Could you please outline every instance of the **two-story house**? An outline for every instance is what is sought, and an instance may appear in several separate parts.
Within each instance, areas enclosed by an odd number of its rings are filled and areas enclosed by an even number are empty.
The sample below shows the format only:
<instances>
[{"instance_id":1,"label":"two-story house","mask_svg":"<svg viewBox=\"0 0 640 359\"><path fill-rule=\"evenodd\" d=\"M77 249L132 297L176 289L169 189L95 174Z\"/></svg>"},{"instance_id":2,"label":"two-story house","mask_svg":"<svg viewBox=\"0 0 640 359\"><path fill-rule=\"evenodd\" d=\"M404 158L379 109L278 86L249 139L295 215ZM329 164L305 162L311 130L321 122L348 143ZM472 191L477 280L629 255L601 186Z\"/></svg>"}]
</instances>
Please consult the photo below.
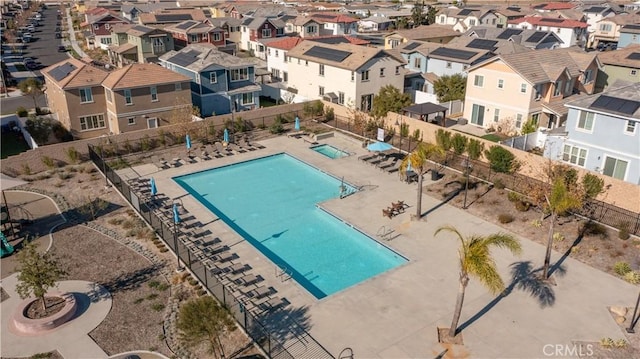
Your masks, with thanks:
<instances>
[{"instance_id":1,"label":"two-story house","mask_svg":"<svg viewBox=\"0 0 640 359\"><path fill-rule=\"evenodd\" d=\"M111 31L114 26L120 24L127 24L130 22L109 11L103 11L95 13L90 13L92 16L86 16L86 21L81 24L81 27L87 28L92 35L87 37L87 46L91 49L95 47L98 47L103 50L107 50L112 43Z\"/></svg>"},{"instance_id":2,"label":"two-story house","mask_svg":"<svg viewBox=\"0 0 640 359\"><path fill-rule=\"evenodd\" d=\"M599 52L598 57L602 64L602 68L598 75L596 85L597 90L601 91L619 80L635 82L640 82L640 44L635 44L615 51Z\"/></svg>"},{"instance_id":3,"label":"two-story house","mask_svg":"<svg viewBox=\"0 0 640 359\"><path fill-rule=\"evenodd\" d=\"M508 22L508 28L525 29L532 29L540 31L551 31L557 34L563 43L562 47L568 47L575 46L584 47L587 39L587 30L588 25L586 22L569 19L553 18L549 18L537 16L529 16L513 20Z\"/></svg>"},{"instance_id":4,"label":"two-story house","mask_svg":"<svg viewBox=\"0 0 640 359\"><path fill-rule=\"evenodd\" d=\"M112 28L112 44L108 47L109 62L119 68L131 63L153 63L158 62L158 57L174 48L174 44L172 36L164 30L140 25L127 24L123 25L117 25Z\"/></svg>"},{"instance_id":5,"label":"two-story house","mask_svg":"<svg viewBox=\"0 0 640 359\"><path fill-rule=\"evenodd\" d=\"M164 9L170 7L171 5L165 2L150 3L141 3L137 2L132 4L125 3L121 5L120 12L122 17L133 23L137 23L139 15L143 13L150 13Z\"/></svg>"},{"instance_id":6,"label":"two-story house","mask_svg":"<svg viewBox=\"0 0 640 359\"><path fill-rule=\"evenodd\" d=\"M640 14L634 13L630 14L621 14L605 18L598 22L595 32L591 34L591 48L601 48L605 45L617 44L620 36L620 31L623 26L640 24Z\"/></svg>"},{"instance_id":7,"label":"two-story house","mask_svg":"<svg viewBox=\"0 0 640 359\"><path fill-rule=\"evenodd\" d=\"M45 94L50 111L56 114L60 123L76 138L90 138L108 134L110 130L107 123L105 94L101 82L110 74L106 71L71 57L46 68L41 71L44 77L46 87Z\"/></svg>"},{"instance_id":8,"label":"two-story house","mask_svg":"<svg viewBox=\"0 0 640 359\"><path fill-rule=\"evenodd\" d=\"M498 15L494 14L494 7L482 7L465 7L461 9L456 7L450 7L441 9L436 15L436 24L443 25L451 25L453 29L459 32L466 32L470 27L484 25L492 26L496 27L498 23Z\"/></svg>"},{"instance_id":9,"label":"two-story house","mask_svg":"<svg viewBox=\"0 0 640 359\"><path fill-rule=\"evenodd\" d=\"M289 73L288 85L296 90L298 95L307 99L326 99L332 102L366 111L371 111L374 95L384 86L391 85L402 91L404 79L402 68L405 63L401 57L380 49L351 44L341 44L329 45L309 40L306 40L287 52L287 58Z\"/></svg>"},{"instance_id":10,"label":"two-story house","mask_svg":"<svg viewBox=\"0 0 640 359\"><path fill-rule=\"evenodd\" d=\"M529 30L519 29L508 29L482 26L478 26L470 29L463 35L452 40L448 45L455 46L489 50L497 54L517 52L523 51L523 49L553 49L561 47L562 41L554 32L548 31Z\"/></svg>"},{"instance_id":11,"label":"two-story house","mask_svg":"<svg viewBox=\"0 0 640 359\"><path fill-rule=\"evenodd\" d=\"M241 28L242 20L229 17L213 17L208 19L209 23L216 27L225 30L225 38L228 46L232 46L237 49L239 49L239 45L242 40L242 35Z\"/></svg>"},{"instance_id":12,"label":"two-story house","mask_svg":"<svg viewBox=\"0 0 640 359\"><path fill-rule=\"evenodd\" d=\"M568 114L564 133L548 136L544 151L545 157L557 160L611 177L638 185L640 185L640 119L640 83L618 82L606 91L565 104L568 108Z\"/></svg>"},{"instance_id":13,"label":"two-story house","mask_svg":"<svg viewBox=\"0 0 640 359\"><path fill-rule=\"evenodd\" d=\"M587 30L589 39L589 45L592 41L591 34L595 32L598 26L598 22L605 18L615 16L616 12L610 7L605 4L603 5L585 6L582 11L585 17L585 21L587 22L588 26Z\"/></svg>"},{"instance_id":14,"label":"two-story house","mask_svg":"<svg viewBox=\"0 0 640 359\"><path fill-rule=\"evenodd\" d=\"M254 56L264 60L267 57L265 53L266 49L259 41L263 39L274 38L284 36L285 23L282 20L274 18L260 18L244 17L241 27L242 31L241 36L241 41L239 45L242 50L253 52Z\"/></svg>"},{"instance_id":15,"label":"two-story house","mask_svg":"<svg viewBox=\"0 0 640 359\"><path fill-rule=\"evenodd\" d=\"M186 20L177 24L166 26L164 29L172 35L175 46L175 50L179 50L191 44L204 43L209 43L214 45L217 47L222 47L226 46L226 33L224 29L212 25L206 20L202 22L190 20Z\"/></svg>"},{"instance_id":16,"label":"two-story house","mask_svg":"<svg viewBox=\"0 0 640 359\"><path fill-rule=\"evenodd\" d=\"M523 9L515 5L504 7L499 7L493 10L493 14L495 15L497 19L495 27L500 28L506 28L509 21L525 17L529 14L525 9ZM490 24L488 25L492 26L495 24Z\"/></svg>"},{"instance_id":17,"label":"two-story house","mask_svg":"<svg viewBox=\"0 0 640 359\"><path fill-rule=\"evenodd\" d=\"M137 63L128 65L109 74L102 83L105 95L108 124L111 132L116 134L126 132L169 125L179 119L172 119L177 109L185 107L191 110L192 104L188 77L154 64L143 64Z\"/></svg>"},{"instance_id":18,"label":"two-story house","mask_svg":"<svg viewBox=\"0 0 640 359\"><path fill-rule=\"evenodd\" d=\"M187 76L191 79L191 92L193 104L198 107L202 116L211 116L259 108L260 87L255 81L255 69L254 62L250 59L240 58L220 51L210 44L192 44L179 51L172 51L160 57L162 66Z\"/></svg>"},{"instance_id":19,"label":"two-story house","mask_svg":"<svg viewBox=\"0 0 640 359\"><path fill-rule=\"evenodd\" d=\"M590 94L594 92L596 75L601 66L595 52L587 53L573 49L557 49L553 50L538 50L507 54L503 54L469 68L466 88L464 116L472 124L485 128L492 128L510 132L518 132L527 120L532 119L539 127L554 128L562 125L566 121L567 110L564 104L575 99L576 94L583 93Z\"/></svg>"},{"instance_id":20,"label":"two-story house","mask_svg":"<svg viewBox=\"0 0 640 359\"><path fill-rule=\"evenodd\" d=\"M320 24L312 18L305 15L299 15L294 18L287 20L285 24L285 34L290 36L295 35L305 38L306 37L311 37L320 36L320 30L322 25Z\"/></svg>"},{"instance_id":21,"label":"two-story house","mask_svg":"<svg viewBox=\"0 0 640 359\"><path fill-rule=\"evenodd\" d=\"M392 32L385 36L384 41L384 49L388 50L393 49L404 43L415 40L420 41L431 42L441 44L446 44L454 38L460 36L460 32L453 30L452 26L442 25L433 25L423 25L412 29L398 30Z\"/></svg>"},{"instance_id":22,"label":"two-story house","mask_svg":"<svg viewBox=\"0 0 640 359\"><path fill-rule=\"evenodd\" d=\"M184 21L191 20L200 22L205 21L207 17L202 9L187 8L183 9L177 8L168 8L150 13L142 13L138 15L138 22L143 25L157 27L167 26L180 23Z\"/></svg>"},{"instance_id":23,"label":"two-story house","mask_svg":"<svg viewBox=\"0 0 640 359\"><path fill-rule=\"evenodd\" d=\"M311 13L310 17L320 25L319 30L319 36L334 35L344 35L353 34L357 32L358 19L346 15L322 12L320 13Z\"/></svg>"},{"instance_id":24,"label":"two-story house","mask_svg":"<svg viewBox=\"0 0 640 359\"><path fill-rule=\"evenodd\" d=\"M640 45L640 22L636 24L631 24L622 26L620 30L619 40L617 46L618 49L624 48L631 45Z\"/></svg>"}]
</instances>

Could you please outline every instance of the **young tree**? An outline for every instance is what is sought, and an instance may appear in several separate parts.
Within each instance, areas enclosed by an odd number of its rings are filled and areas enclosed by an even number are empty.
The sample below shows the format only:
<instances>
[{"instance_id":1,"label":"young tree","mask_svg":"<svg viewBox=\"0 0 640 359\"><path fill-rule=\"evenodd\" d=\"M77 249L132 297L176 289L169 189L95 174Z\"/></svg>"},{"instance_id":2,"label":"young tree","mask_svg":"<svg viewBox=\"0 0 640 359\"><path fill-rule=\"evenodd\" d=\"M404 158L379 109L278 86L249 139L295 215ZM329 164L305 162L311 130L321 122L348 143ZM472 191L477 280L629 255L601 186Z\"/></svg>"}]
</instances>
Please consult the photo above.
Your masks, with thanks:
<instances>
[{"instance_id":1,"label":"young tree","mask_svg":"<svg viewBox=\"0 0 640 359\"><path fill-rule=\"evenodd\" d=\"M465 143L466 145L467 158L465 161L465 192L463 205L463 209L467 209L467 199L469 183L469 177L473 169L471 165L471 161L477 160L481 157L484 150L484 143L483 143L476 139L470 139Z\"/></svg>"},{"instance_id":2,"label":"young tree","mask_svg":"<svg viewBox=\"0 0 640 359\"><path fill-rule=\"evenodd\" d=\"M405 107L410 105L412 103L410 94L403 93L397 88L392 85L386 85L380 89L378 95L374 97L371 115L377 118L384 118L390 111L398 113Z\"/></svg>"},{"instance_id":3,"label":"young tree","mask_svg":"<svg viewBox=\"0 0 640 359\"><path fill-rule=\"evenodd\" d=\"M436 21L437 9L433 6L429 6L429 8L425 19L426 25L430 25L435 23Z\"/></svg>"},{"instance_id":4,"label":"young tree","mask_svg":"<svg viewBox=\"0 0 640 359\"><path fill-rule=\"evenodd\" d=\"M468 141L467 137L459 133L455 133L451 139L451 143L453 150L456 155L461 155L465 152L467 145Z\"/></svg>"},{"instance_id":5,"label":"young tree","mask_svg":"<svg viewBox=\"0 0 640 359\"><path fill-rule=\"evenodd\" d=\"M516 172L519 167L519 164L514 155L508 150L498 145L494 145L485 151L485 156L489 161L491 170L501 173L508 173L510 174Z\"/></svg>"},{"instance_id":6,"label":"young tree","mask_svg":"<svg viewBox=\"0 0 640 359\"><path fill-rule=\"evenodd\" d=\"M34 102L34 109L38 108L37 102L37 98L43 93L42 88L43 84L36 78L29 78L18 83L18 87L22 93L26 95L31 96Z\"/></svg>"},{"instance_id":7,"label":"young tree","mask_svg":"<svg viewBox=\"0 0 640 359\"><path fill-rule=\"evenodd\" d=\"M439 102L444 102L456 100L464 100L465 95L466 83L466 77L460 74L455 74L450 76L446 75L439 77L433 84L435 93L437 97Z\"/></svg>"},{"instance_id":8,"label":"young tree","mask_svg":"<svg viewBox=\"0 0 640 359\"><path fill-rule=\"evenodd\" d=\"M414 28L419 26L422 25L425 19L425 16L423 12L424 6L424 5L425 4L416 2L413 7L412 10L411 14L411 18L413 25Z\"/></svg>"},{"instance_id":9,"label":"young tree","mask_svg":"<svg viewBox=\"0 0 640 359\"><path fill-rule=\"evenodd\" d=\"M188 101L181 99L176 97L172 110L170 114L167 119L171 126L173 125L173 132L176 136L181 137L185 137L189 132L193 125L193 106L190 100Z\"/></svg>"},{"instance_id":10,"label":"young tree","mask_svg":"<svg viewBox=\"0 0 640 359\"><path fill-rule=\"evenodd\" d=\"M536 132L537 128L537 121L534 121L533 117L524 123L522 127L521 132L523 135L531 133Z\"/></svg>"},{"instance_id":11,"label":"young tree","mask_svg":"<svg viewBox=\"0 0 640 359\"><path fill-rule=\"evenodd\" d=\"M442 148L445 152L445 159L444 157L445 163L447 160L447 154L450 150L452 146L451 137L451 132L443 130L444 129L438 129L435 136L436 138L436 144Z\"/></svg>"},{"instance_id":12,"label":"young tree","mask_svg":"<svg viewBox=\"0 0 640 359\"><path fill-rule=\"evenodd\" d=\"M406 175L408 165L411 164L411 168L418 176L418 186L416 212L415 216L418 220L422 215L421 207L423 176L429 169L429 160L443 158L445 154L444 150L439 146L429 143L419 143L416 149L403 159L400 168L401 175Z\"/></svg>"},{"instance_id":13,"label":"young tree","mask_svg":"<svg viewBox=\"0 0 640 359\"><path fill-rule=\"evenodd\" d=\"M225 358L224 349L220 339L224 333L233 331L237 328L228 310L217 302L212 296L204 296L188 302L181 307L178 317L177 326L180 332L180 339L190 346L193 346L203 342L207 342L210 353L214 354L215 358Z\"/></svg>"},{"instance_id":14,"label":"young tree","mask_svg":"<svg viewBox=\"0 0 640 359\"><path fill-rule=\"evenodd\" d=\"M437 229L433 236L437 236L440 232L445 231L453 233L460 242L460 247L458 251L459 259L459 288L452 323L449 329L449 337L454 338L456 334L458 324L464 300L465 293L470 277L473 277L478 280L488 289L494 294L499 293L504 290L504 283L497 270L495 262L491 254L492 247L503 248L508 250L515 255L519 255L522 250L519 241L513 236L509 234L499 233L486 236L473 235L465 238L456 228L449 226L445 226Z\"/></svg>"},{"instance_id":15,"label":"young tree","mask_svg":"<svg viewBox=\"0 0 640 359\"><path fill-rule=\"evenodd\" d=\"M49 289L56 286L56 282L61 278L67 274L65 270L61 268L56 258L51 252L39 253L34 243L29 243L18 253L17 257L19 265L18 270L18 283L16 290L21 298L25 299L32 295L39 299L42 304L42 308L46 311L45 295Z\"/></svg>"}]
</instances>

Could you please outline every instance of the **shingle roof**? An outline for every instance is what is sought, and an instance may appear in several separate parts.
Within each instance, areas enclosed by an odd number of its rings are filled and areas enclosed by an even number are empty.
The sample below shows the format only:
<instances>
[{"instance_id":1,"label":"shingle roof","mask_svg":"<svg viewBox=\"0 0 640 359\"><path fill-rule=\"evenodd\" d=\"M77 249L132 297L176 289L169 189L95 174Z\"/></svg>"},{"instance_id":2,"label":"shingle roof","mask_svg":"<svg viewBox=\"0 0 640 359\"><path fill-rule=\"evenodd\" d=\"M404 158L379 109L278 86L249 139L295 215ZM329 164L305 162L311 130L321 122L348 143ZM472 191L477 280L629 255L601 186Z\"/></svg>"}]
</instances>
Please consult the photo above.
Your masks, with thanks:
<instances>
[{"instance_id":1,"label":"shingle roof","mask_svg":"<svg viewBox=\"0 0 640 359\"><path fill-rule=\"evenodd\" d=\"M587 28L588 24L585 22L575 20L567 19L550 18L534 16L530 16L521 18L507 21L510 24L518 24L526 22L534 26L545 26L565 28Z\"/></svg>"},{"instance_id":2,"label":"shingle roof","mask_svg":"<svg viewBox=\"0 0 640 359\"><path fill-rule=\"evenodd\" d=\"M401 30L394 31L403 37L411 40L416 39L424 39L435 38L445 36L460 36L462 33L453 30L453 26L441 25L437 25L434 24L430 25L423 25L413 29Z\"/></svg>"},{"instance_id":3,"label":"shingle roof","mask_svg":"<svg viewBox=\"0 0 640 359\"><path fill-rule=\"evenodd\" d=\"M200 43L198 44L192 44L178 51L171 51L164 54L159 57L161 60L173 63L171 59L178 54L189 54L192 58L193 61L187 65L181 66L195 72L199 72L211 66L216 65L227 68L242 68L256 65L250 58L242 58L219 51L214 45L205 43Z\"/></svg>"},{"instance_id":4,"label":"shingle roof","mask_svg":"<svg viewBox=\"0 0 640 359\"><path fill-rule=\"evenodd\" d=\"M558 2L556 3L548 3L535 6L534 7L535 9L546 10L554 10L567 9L571 9L575 7L575 5L570 3L562 3Z\"/></svg>"},{"instance_id":5,"label":"shingle roof","mask_svg":"<svg viewBox=\"0 0 640 359\"><path fill-rule=\"evenodd\" d=\"M572 101L567 104L569 107L586 108L591 108L592 104L602 96L607 96L623 100L637 101L640 102L640 83L631 83L619 81L615 83L615 87L600 93L584 97L575 101ZM621 113L617 113L617 111L611 110L605 110L598 107L598 111L608 112L608 113L621 115L625 117L637 119L640 118L640 107L633 114Z\"/></svg>"},{"instance_id":6,"label":"shingle roof","mask_svg":"<svg viewBox=\"0 0 640 359\"><path fill-rule=\"evenodd\" d=\"M397 58L387 51L376 48L350 44L342 44L328 45L321 43L308 40L304 41L288 52L288 56L316 62L350 70L355 71L377 56L385 56L392 57L400 63L406 62L401 57ZM341 61L334 61L304 54L313 47L326 48L324 49L343 51L351 53Z\"/></svg>"},{"instance_id":7,"label":"shingle roof","mask_svg":"<svg viewBox=\"0 0 640 359\"><path fill-rule=\"evenodd\" d=\"M65 89L70 88L85 87L89 87L101 84L103 80L108 76L108 72L99 68L92 66L82 61L72 58L70 58L52 65L42 70L42 73L51 81L55 83L61 88ZM65 73L60 72L61 69L66 69Z\"/></svg>"},{"instance_id":8,"label":"shingle roof","mask_svg":"<svg viewBox=\"0 0 640 359\"><path fill-rule=\"evenodd\" d=\"M640 69L640 60L634 58L639 55L630 55L638 52L640 54L640 44L634 44L623 48L617 49L616 51L612 51L602 52L597 55L602 64L606 65L610 65ZM630 60L629 56L633 57Z\"/></svg>"},{"instance_id":9,"label":"shingle roof","mask_svg":"<svg viewBox=\"0 0 640 359\"><path fill-rule=\"evenodd\" d=\"M463 46L467 45L476 38L497 41L495 53L503 53L520 52L526 49L536 49L540 44L548 42L552 39L560 44L564 42L552 31L544 31L525 29L514 29L519 30L519 34L514 34L506 38L500 38L499 35L506 31L515 30L509 29L481 26L477 26L468 30L464 35L452 40L448 45ZM535 33L545 33L541 36L533 37L538 41L530 41Z\"/></svg>"},{"instance_id":10,"label":"shingle roof","mask_svg":"<svg viewBox=\"0 0 640 359\"><path fill-rule=\"evenodd\" d=\"M188 77L155 64L142 63L134 63L110 73L102 83L104 86L113 90L142 87L163 84L190 81Z\"/></svg>"}]
</instances>

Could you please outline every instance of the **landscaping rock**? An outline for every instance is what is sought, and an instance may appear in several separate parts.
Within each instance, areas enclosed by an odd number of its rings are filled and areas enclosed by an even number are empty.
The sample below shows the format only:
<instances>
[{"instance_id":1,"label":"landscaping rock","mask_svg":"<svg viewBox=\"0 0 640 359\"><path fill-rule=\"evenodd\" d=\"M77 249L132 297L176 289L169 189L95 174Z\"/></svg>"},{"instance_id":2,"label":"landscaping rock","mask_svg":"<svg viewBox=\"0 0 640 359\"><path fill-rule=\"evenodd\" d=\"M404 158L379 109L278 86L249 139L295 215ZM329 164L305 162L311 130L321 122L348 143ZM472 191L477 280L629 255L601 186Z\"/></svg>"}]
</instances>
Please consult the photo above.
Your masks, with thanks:
<instances>
[{"instance_id":1,"label":"landscaping rock","mask_svg":"<svg viewBox=\"0 0 640 359\"><path fill-rule=\"evenodd\" d=\"M611 308L610 306L610 311L618 316L620 316L624 317L627 313L627 308L622 306L612 306Z\"/></svg>"},{"instance_id":2,"label":"landscaping rock","mask_svg":"<svg viewBox=\"0 0 640 359\"><path fill-rule=\"evenodd\" d=\"M623 324L626 320L627 319L623 316L617 316L615 319L616 323L621 324Z\"/></svg>"}]
</instances>

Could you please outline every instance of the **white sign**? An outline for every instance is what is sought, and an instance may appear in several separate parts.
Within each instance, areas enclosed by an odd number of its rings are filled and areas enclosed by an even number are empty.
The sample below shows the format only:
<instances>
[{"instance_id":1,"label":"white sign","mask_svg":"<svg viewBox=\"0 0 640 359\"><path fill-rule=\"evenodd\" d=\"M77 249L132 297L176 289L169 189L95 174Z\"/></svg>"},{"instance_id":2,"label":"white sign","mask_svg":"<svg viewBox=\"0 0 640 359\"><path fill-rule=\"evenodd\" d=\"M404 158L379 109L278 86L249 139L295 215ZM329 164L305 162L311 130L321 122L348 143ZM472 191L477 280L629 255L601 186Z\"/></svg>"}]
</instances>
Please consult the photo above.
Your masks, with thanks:
<instances>
[{"instance_id":1,"label":"white sign","mask_svg":"<svg viewBox=\"0 0 640 359\"><path fill-rule=\"evenodd\" d=\"M384 142L384 129L382 128L378 128L377 135L377 140L380 141Z\"/></svg>"}]
</instances>

